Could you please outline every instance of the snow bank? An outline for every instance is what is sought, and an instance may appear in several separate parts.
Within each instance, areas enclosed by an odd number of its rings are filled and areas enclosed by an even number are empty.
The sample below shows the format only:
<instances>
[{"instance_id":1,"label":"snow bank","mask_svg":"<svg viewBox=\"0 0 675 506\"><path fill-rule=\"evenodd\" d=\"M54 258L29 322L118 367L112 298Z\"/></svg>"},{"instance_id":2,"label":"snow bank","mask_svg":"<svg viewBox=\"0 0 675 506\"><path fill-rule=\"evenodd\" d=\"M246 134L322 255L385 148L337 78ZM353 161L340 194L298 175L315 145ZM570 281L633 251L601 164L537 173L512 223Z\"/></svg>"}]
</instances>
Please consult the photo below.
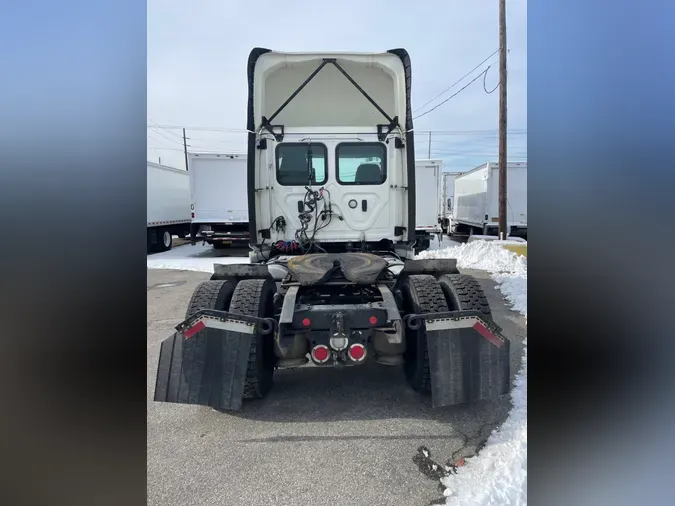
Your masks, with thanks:
<instances>
[{"instance_id":1,"label":"snow bank","mask_svg":"<svg viewBox=\"0 0 675 506\"><path fill-rule=\"evenodd\" d=\"M521 245L528 243L525 239L518 237L513 236L508 236L506 240L501 240L494 236L477 235L473 235L468 238L467 243L471 243L477 241L489 241L494 242L500 244L516 244Z\"/></svg>"},{"instance_id":2,"label":"snow bank","mask_svg":"<svg viewBox=\"0 0 675 506\"><path fill-rule=\"evenodd\" d=\"M214 263L224 264L245 263L250 263L247 256L236 257L218 256L218 253L209 245L197 245L193 246L188 244L176 247L166 252L150 255L147 256L147 268L152 269L168 269L207 272L212 273Z\"/></svg>"},{"instance_id":3,"label":"snow bank","mask_svg":"<svg viewBox=\"0 0 675 506\"><path fill-rule=\"evenodd\" d=\"M447 505L512 505L523 506L527 504L527 347L526 340L521 368L516 377L511 395L513 406L506 421L490 437L486 445L477 457L466 459L464 466L458 468L458 473L442 480L446 487ZM489 271L504 296L515 310L527 317L527 260L490 242L478 241L440 250L422 252L417 258L456 258L459 268L479 269Z\"/></svg>"}]
</instances>

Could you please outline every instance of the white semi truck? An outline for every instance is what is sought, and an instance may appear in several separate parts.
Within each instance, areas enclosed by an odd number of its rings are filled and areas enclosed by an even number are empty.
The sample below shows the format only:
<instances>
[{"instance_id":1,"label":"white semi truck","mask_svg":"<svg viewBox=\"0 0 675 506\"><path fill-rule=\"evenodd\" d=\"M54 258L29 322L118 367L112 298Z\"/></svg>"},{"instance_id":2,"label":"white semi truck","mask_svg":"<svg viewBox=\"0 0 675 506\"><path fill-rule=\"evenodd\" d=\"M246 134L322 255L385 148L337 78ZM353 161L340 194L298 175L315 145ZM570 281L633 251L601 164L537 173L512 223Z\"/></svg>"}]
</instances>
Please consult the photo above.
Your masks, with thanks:
<instances>
[{"instance_id":1,"label":"white semi truck","mask_svg":"<svg viewBox=\"0 0 675 506\"><path fill-rule=\"evenodd\" d=\"M189 154L190 182L192 200L191 209L191 240L193 245L198 241L206 242L218 249L233 245L248 246L249 234L248 201L247 192L247 156L240 154Z\"/></svg>"},{"instance_id":2,"label":"white semi truck","mask_svg":"<svg viewBox=\"0 0 675 506\"><path fill-rule=\"evenodd\" d=\"M441 224L442 220L441 197L441 188L442 160L415 160L416 218L416 234L417 242L415 250L419 252L428 249L434 236L440 237L442 233Z\"/></svg>"},{"instance_id":3,"label":"white semi truck","mask_svg":"<svg viewBox=\"0 0 675 506\"><path fill-rule=\"evenodd\" d=\"M154 397L156 401L210 406L219 410L240 410L245 399L263 398L282 376L275 373L278 368L301 368L310 361L320 370L330 367L359 367L372 360L386 366L401 367L411 388L431 398L432 406L439 407L500 398L510 390L509 342L492 320L489 304L477 279L458 271L455 259L416 259L416 199L426 199L416 190L410 56L403 48L377 53L283 53L255 47L248 59L247 156L247 186L251 249L248 264L214 263L212 278L197 285L183 320L161 344ZM299 369L298 376L312 382L312 376ZM328 398L341 394L335 389L322 393ZM439 202L436 194L429 201Z\"/></svg>"},{"instance_id":4,"label":"white semi truck","mask_svg":"<svg viewBox=\"0 0 675 506\"><path fill-rule=\"evenodd\" d=\"M498 163L489 162L481 165L456 177L454 184L454 203L452 217L452 233L459 235L497 235L499 218L499 176ZM510 236L527 237L527 162L507 162L507 224Z\"/></svg>"},{"instance_id":5,"label":"white semi truck","mask_svg":"<svg viewBox=\"0 0 675 506\"><path fill-rule=\"evenodd\" d=\"M190 231L190 183L188 171L147 161L147 253L166 251L171 249L173 242L172 237L176 236L184 238Z\"/></svg>"}]
</instances>

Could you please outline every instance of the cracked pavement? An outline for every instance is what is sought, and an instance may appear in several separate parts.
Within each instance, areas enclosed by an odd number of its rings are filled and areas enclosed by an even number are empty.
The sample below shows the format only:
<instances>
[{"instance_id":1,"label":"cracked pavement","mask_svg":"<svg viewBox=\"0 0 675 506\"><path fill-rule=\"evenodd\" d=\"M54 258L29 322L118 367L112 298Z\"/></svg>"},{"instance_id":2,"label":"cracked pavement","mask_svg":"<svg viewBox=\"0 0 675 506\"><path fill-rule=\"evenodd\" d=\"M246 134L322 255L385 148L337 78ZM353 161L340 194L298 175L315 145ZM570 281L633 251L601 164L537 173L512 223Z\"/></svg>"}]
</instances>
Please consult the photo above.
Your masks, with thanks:
<instances>
[{"instance_id":1,"label":"cracked pavement","mask_svg":"<svg viewBox=\"0 0 675 506\"><path fill-rule=\"evenodd\" d=\"M350 504L425 505L439 498L439 486L420 472L412 459L421 445L427 447L437 462L453 461L472 455L509 413L510 403L508 396L499 401L459 407L432 409L429 400L421 397L408 387L401 369L372 363L346 369L318 369L313 367L275 372L275 386L265 399L246 403L240 414L220 413L205 407L154 403L152 399L160 342L172 334L173 326L181 321L192 292L198 283L209 278L209 273L181 271L147 270L148 392L148 504L161 506L220 505L319 505ZM519 368L526 328L524 318L508 309L487 272L462 270L477 277L485 290L496 322L511 341L511 373L513 377Z\"/></svg>"}]
</instances>

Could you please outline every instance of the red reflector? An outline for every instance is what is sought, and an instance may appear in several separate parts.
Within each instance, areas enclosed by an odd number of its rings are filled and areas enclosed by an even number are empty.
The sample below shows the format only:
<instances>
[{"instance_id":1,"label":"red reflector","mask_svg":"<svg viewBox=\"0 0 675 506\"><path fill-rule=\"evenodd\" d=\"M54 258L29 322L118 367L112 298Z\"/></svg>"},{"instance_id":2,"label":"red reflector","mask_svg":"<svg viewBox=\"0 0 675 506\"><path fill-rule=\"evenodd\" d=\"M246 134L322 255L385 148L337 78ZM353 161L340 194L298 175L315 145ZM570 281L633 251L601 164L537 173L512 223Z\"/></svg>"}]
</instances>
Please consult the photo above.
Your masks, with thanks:
<instances>
[{"instance_id":1,"label":"red reflector","mask_svg":"<svg viewBox=\"0 0 675 506\"><path fill-rule=\"evenodd\" d=\"M188 339L198 332L205 328L206 327L204 322L203 321L199 321L193 326L185 330L183 334L184 334L185 338Z\"/></svg>"},{"instance_id":2,"label":"red reflector","mask_svg":"<svg viewBox=\"0 0 675 506\"><path fill-rule=\"evenodd\" d=\"M354 344L349 350L349 355L352 360L358 361L362 359L365 355L365 349L362 345L358 344Z\"/></svg>"},{"instance_id":3,"label":"red reflector","mask_svg":"<svg viewBox=\"0 0 675 506\"><path fill-rule=\"evenodd\" d=\"M302 321L302 325L306 327L310 326L311 322L309 318L304 318Z\"/></svg>"},{"instance_id":4,"label":"red reflector","mask_svg":"<svg viewBox=\"0 0 675 506\"><path fill-rule=\"evenodd\" d=\"M313 355L316 361L321 362L323 362L327 360L329 356L329 351L327 347L321 345L316 347L315 347L313 351Z\"/></svg>"},{"instance_id":5,"label":"red reflector","mask_svg":"<svg viewBox=\"0 0 675 506\"><path fill-rule=\"evenodd\" d=\"M476 322L473 327L473 328L489 341L497 347L501 347L505 344L498 337L491 332L483 325L479 322Z\"/></svg>"},{"instance_id":6,"label":"red reflector","mask_svg":"<svg viewBox=\"0 0 675 506\"><path fill-rule=\"evenodd\" d=\"M191 214L192 219L193 218L195 218L195 214L193 211Z\"/></svg>"},{"instance_id":7,"label":"red reflector","mask_svg":"<svg viewBox=\"0 0 675 506\"><path fill-rule=\"evenodd\" d=\"M375 316L371 316L369 319L369 323L372 325L378 324L377 323L377 318Z\"/></svg>"}]
</instances>

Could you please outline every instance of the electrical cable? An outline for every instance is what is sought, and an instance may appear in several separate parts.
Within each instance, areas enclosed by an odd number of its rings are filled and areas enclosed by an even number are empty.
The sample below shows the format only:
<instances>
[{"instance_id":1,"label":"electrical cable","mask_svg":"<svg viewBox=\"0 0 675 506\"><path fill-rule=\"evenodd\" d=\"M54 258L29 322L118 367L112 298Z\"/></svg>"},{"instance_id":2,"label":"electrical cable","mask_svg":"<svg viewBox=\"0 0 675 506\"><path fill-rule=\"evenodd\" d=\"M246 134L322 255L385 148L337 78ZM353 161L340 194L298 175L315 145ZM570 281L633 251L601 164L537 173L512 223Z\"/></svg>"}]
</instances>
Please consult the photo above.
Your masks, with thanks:
<instances>
[{"instance_id":1,"label":"electrical cable","mask_svg":"<svg viewBox=\"0 0 675 506\"><path fill-rule=\"evenodd\" d=\"M456 96L477 80L487 72L490 67L487 69L473 79L467 84L455 93L429 110L413 118L414 120L424 116L428 114L436 109L442 105L443 105Z\"/></svg>"},{"instance_id":2,"label":"electrical cable","mask_svg":"<svg viewBox=\"0 0 675 506\"><path fill-rule=\"evenodd\" d=\"M483 86L485 93L490 94L491 94L499 88L501 84L501 79L493 89L494 90L489 91L487 90L486 85L486 77L489 70L491 66L488 66L483 75Z\"/></svg>"},{"instance_id":3,"label":"electrical cable","mask_svg":"<svg viewBox=\"0 0 675 506\"><path fill-rule=\"evenodd\" d=\"M463 76L458 80L453 83L452 85L417 109L413 112L417 112L419 111L438 98L454 87L480 67L492 57L500 51L499 48Z\"/></svg>"}]
</instances>

